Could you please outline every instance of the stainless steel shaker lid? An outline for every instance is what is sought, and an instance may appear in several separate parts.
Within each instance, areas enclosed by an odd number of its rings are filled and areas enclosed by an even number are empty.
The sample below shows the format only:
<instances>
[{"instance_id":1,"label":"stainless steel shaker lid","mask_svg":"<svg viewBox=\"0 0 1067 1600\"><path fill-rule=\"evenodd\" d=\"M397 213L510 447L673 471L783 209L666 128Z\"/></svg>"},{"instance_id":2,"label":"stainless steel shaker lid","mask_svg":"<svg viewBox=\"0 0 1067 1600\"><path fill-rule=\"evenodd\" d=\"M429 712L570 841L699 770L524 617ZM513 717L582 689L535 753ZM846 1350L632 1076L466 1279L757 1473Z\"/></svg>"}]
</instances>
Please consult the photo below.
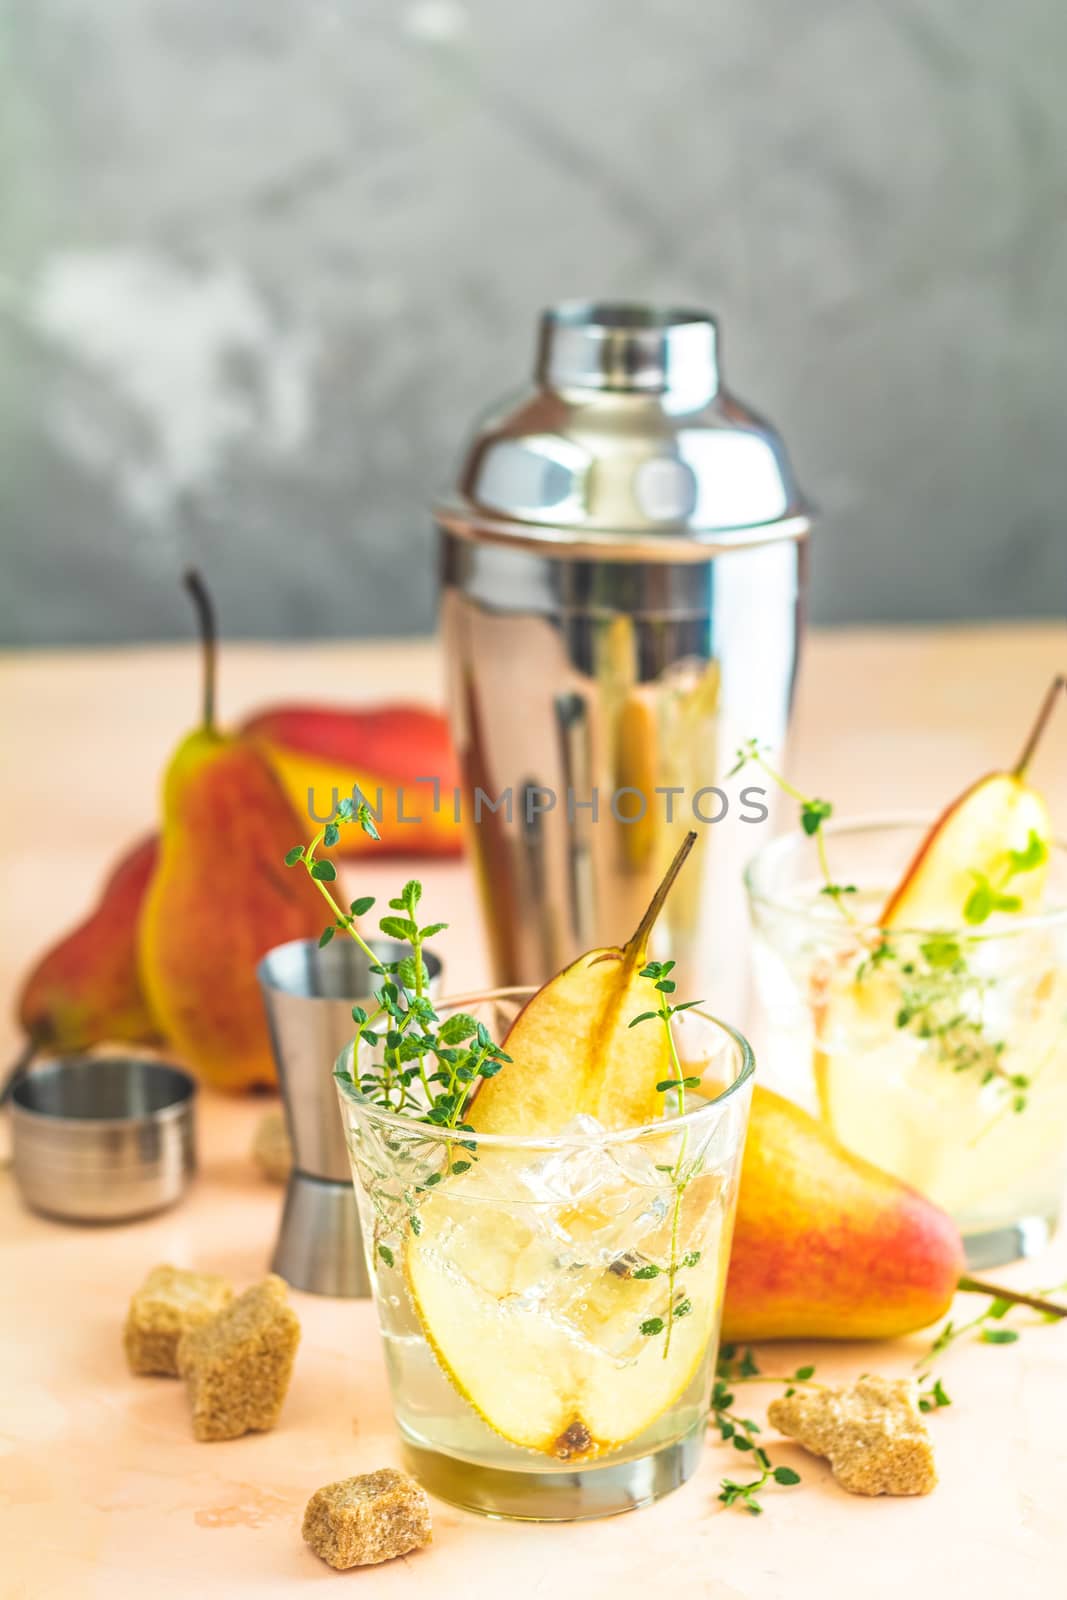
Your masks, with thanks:
<instances>
[{"instance_id":1,"label":"stainless steel shaker lid","mask_svg":"<svg viewBox=\"0 0 1067 1600\"><path fill-rule=\"evenodd\" d=\"M557 545L557 554L622 559L705 560L718 549L806 534L810 511L798 489L781 438L767 422L732 397L721 385L717 324L705 311L575 302L548 309L541 319L534 389L486 417L466 450L455 490L434 508L439 523L459 536L522 545Z\"/></svg>"}]
</instances>

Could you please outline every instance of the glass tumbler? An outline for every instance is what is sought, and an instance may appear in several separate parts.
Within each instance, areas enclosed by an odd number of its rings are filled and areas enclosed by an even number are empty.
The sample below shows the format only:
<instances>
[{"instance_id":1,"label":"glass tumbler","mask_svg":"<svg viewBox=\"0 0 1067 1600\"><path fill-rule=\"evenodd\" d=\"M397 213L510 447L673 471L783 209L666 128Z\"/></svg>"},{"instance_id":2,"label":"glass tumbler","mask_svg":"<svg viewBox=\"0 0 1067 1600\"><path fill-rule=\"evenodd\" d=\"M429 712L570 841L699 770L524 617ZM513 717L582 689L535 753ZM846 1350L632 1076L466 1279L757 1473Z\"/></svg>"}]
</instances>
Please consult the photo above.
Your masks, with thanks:
<instances>
[{"instance_id":1,"label":"glass tumbler","mask_svg":"<svg viewBox=\"0 0 1067 1600\"><path fill-rule=\"evenodd\" d=\"M815 841L799 832L776 840L754 856L746 875L754 933L753 955L769 1082L819 1112L845 1146L916 1187L952 1214L962 1229L971 1266L989 1267L1042 1249L1058 1216L1067 1172L1067 850L1053 846L1045 909L1033 916L999 916L977 926L916 930L877 927L878 914L933 824L930 817L843 821L824 828L833 879L856 889L840 903L825 895Z\"/></svg>"},{"instance_id":2,"label":"glass tumbler","mask_svg":"<svg viewBox=\"0 0 1067 1600\"><path fill-rule=\"evenodd\" d=\"M750 1047L734 1030L695 1009L675 1017L675 1037L684 1073L701 1078L701 1089L686 1091L686 1107L650 1124L611 1131L582 1114L552 1136L451 1132L385 1109L355 1087L375 1048L361 1042L354 1080L338 1078L338 1088L397 1421L408 1465L433 1495L489 1515L549 1521L610 1515L645 1504L687 1480L699 1458L708 1411L753 1067ZM457 1009L474 1016L499 1040L533 990L505 990L438 1006L442 1020ZM337 1066L352 1073L351 1046Z\"/></svg>"}]
</instances>

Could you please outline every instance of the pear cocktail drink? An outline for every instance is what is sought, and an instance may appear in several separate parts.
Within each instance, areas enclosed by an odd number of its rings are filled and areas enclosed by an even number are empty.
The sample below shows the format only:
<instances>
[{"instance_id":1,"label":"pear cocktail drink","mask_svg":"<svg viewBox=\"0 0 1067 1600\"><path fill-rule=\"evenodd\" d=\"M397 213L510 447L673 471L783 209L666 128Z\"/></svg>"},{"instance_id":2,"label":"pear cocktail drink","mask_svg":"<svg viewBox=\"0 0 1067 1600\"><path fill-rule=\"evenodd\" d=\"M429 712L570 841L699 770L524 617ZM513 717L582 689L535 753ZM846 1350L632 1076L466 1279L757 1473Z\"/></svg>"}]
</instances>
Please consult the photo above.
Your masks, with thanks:
<instances>
[{"instance_id":1,"label":"pear cocktail drink","mask_svg":"<svg viewBox=\"0 0 1067 1600\"><path fill-rule=\"evenodd\" d=\"M594 1115L576 1112L556 1135L428 1135L407 1119L383 1117L342 1082L342 1102L398 1423L411 1467L434 1494L475 1509L542 1520L602 1515L644 1503L685 1480L700 1454L709 1402L747 1101L745 1047L731 1033L695 1012L678 1023L684 1068L732 1076L731 1092L718 1101L689 1092L687 1112L641 1127L610 1130ZM507 991L462 1003L462 1012L497 1028L533 996Z\"/></svg>"},{"instance_id":2,"label":"pear cocktail drink","mask_svg":"<svg viewBox=\"0 0 1067 1600\"><path fill-rule=\"evenodd\" d=\"M338 1087L398 1424L409 1465L433 1493L471 1509L539 1521L608 1515L646 1503L686 1480L699 1459L708 1412L753 1068L751 1052L738 1033L675 996L670 964L648 960L649 932L691 843L689 836L630 943L585 954L541 990L500 991L438 1007L426 1024L401 1026L403 1003L386 1028L357 1016L361 1035L337 1065Z\"/></svg>"},{"instance_id":3,"label":"pear cocktail drink","mask_svg":"<svg viewBox=\"0 0 1067 1600\"><path fill-rule=\"evenodd\" d=\"M952 1214L964 1235L971 1265L986 1267L1041 1248L1058 1214L1067 1170L1067 851L1055 842L1045 800L1026 780L1029 763L1062 685L1057 679L1017 765L972 784L933 824L909 817L827 824L824 803L801 799L803 830L766 846L748 867L747 880L756 939L755 960L771 1073L789 1093L811 1100L844 1145L919 1189Z\"/></svg>"}]
</instances>

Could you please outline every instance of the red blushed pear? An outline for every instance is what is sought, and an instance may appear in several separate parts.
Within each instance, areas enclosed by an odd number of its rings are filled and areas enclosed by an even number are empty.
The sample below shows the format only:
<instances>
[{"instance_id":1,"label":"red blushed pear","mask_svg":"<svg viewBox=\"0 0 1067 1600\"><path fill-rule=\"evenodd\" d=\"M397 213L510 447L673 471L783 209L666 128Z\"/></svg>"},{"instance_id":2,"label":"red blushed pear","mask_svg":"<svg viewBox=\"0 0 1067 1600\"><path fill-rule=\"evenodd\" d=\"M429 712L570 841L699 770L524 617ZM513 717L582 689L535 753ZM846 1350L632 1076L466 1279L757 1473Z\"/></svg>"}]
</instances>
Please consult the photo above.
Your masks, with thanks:
<instances>
[{"instance_id":1,"label":"red blushed pear","mask_svg":"<svg viewBox=\"0 0 1067 1600\"><path fill-rule=\"evenodd\" d=\"M1028 769L1067 679L1060 675L1051 683L1017 763L1010 771L990 773L968 788L942 814L928 834L878 919L884 928L951 929L970 921L982 921L994 909L1026 915L1038 909L1044 888L1048 850L1054 835L1045 798L1027 782Z\"/></svg>"},{"instance_id":2,"label":"red blushed pear","mask_svg":"<svg viewBox=\"0 0 1067 1600\"><path fill-rule=\"evenodd\" d=\"M154 836L142 840L122 857L105 883L98 902L87 918L48 950L26 977L17 1005L17 1015L31 1048L63 1053L82 1051L105 1042L157 1044L161 1032L150 1010L137 968L137 926L144 899L158 857L157 841Z\"/></svg>"},{"instance_id":3,"label":"red blushed pear","mask_svg":"<svg viewBox=\"0 0 1067 1600\"><path fill-rule=\"evenodd\" d=\"M307 814L311 794L316 815L327 814L334 789L340 797L352 796L355 789L375 808L380 790L383 841L377 843L360 828L343 829L337 853L447 857L462 854L462 833L454 798L461 778L445 718L438 711L408 704L350 708L293 704L266 708L245 721L240 731L260 743L298 812Z\"/></svg>"},{"instance_id":4,"label":"red blushed pear","mask_svg":"<svg viewBox=\"0 0 1067 1600\"><path fill-rule=\"evenodd\" d=\"M150 1006L176 1053L213 1086L233 1090L274 1083L275 1073L255 971L260 956L277 943L319 934L322 924L321 901L309 877L285 870L283 856L305 830L265 755L250 738L221 732L215 724L215 623L209 596L198 574L187 574L186 584L197 608L204 654L204 707L202 724L179 745L165 777L159 863L148 892L140 924L140 969Z\"/></svg>"},{"instance_id":5,"label":"red blushed pear","mask_svg":"<svg viewBox=\"0 0 1067 1600\"><path fill-rule=\"evenodd\" d=\"M890 1338L928 1326L947 1312L965 1268L960 1231L948 1215L896 1179L844 1149L823 1124L786 1099L758 1085L754 1091L743 1163L724 1310L723 1337L729 1340L823 1338L852 1339Z\"/></svg>"},{"instance_id":6,"label":"red blushed pear","mask_svg":"<svg viewBox=\"0 0 1067 1600\"><path fill-rule=\"evenodd\" d=\"M753 1092L725 1295L722 1335L728 1341L823 1339L888 1339L920 1330L946 1315L957 1292L971 1293L1034 1308L1050 1318L1067 1319L1067 1306L966 1275L963 1242L954 1220L918 1192L842 1147L823 1123L784 1098L757 1084Z\"/></svg>"}]
</instances>

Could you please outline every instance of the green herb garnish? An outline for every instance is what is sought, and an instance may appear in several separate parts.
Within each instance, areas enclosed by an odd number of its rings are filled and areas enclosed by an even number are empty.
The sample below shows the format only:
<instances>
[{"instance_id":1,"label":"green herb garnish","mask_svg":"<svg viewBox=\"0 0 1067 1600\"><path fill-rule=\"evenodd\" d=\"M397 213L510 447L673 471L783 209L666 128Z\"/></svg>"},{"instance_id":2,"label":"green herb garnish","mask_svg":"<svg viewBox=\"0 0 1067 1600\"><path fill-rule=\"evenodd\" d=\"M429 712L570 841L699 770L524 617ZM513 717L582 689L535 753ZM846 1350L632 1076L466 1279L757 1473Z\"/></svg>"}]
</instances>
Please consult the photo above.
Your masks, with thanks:
<instances>
[{"instance_id":1,"label":"green herb garnish","mask_svg":"<svg viewBox=\"0 0 1067 1600\"><path fill-rule=\"evenodd\" d=\"M1013 1110L1023 1111L1030 1082L1028 1075L1008 1071L1003 1064L1004 1041L989 1039L982 1016L983 999L991 981L975 974L966 961L965 944L949 934L934 934L920 941L913 954L908 953L902 940L885 940L866 956L856 970L856 981L867 982L874 973L893 967L899 986L899 1002L895 1015L896 1026L931 1046L938 1060L955 1073L977 1072L983 1085L996 1081L1005 1092L1011 1094Z\"/></svg>"},{"instance_id":2,"label":"green herb garnish","mask_svg":"<svg viewBox=\"0 0 1067 1600\"><path fill-rule=\"evenodd\" d=\"M737 752L735 764L726 775L728 779L736 775L747 765L754 764L784 793L797 802L800 808L800 825L804 833L815 840L820 867L824 880L820 893L833 901L850 922L855 920L846 902L847 897L857 893L857 886L841 884L834 881L830 868L823 824L833 816L832 803L820 798L804 795L770 765L758 740L753 738L747 741Z\"/></svg>"},{"instance_id":3,"label":"green herb garnish","mask_svg":"<svg viewBox=\"0 0 1067 1600\"><path fill-rule=\"evenodd\" d=\"M1043 865L1048 857L1048 847L1035 831L1031 829L1026 847L1022 850L1009 850L994 873L987 875L972 869L971 875L975 882L962 911L967 924L980 925L996 912L1014 913L1021 909L1023 903L1019 895L1007 892L1012 880Z\"/></svg>"},{"instance_id":4,"label":"green herb garnish","mask_svg":"<svg viewBox=\"0 0 1067 1600\"><path fill-rule=\"evenodd\" d=\"M683 1297L676 1302L675 1294L677 1274L682 1267L696 1265L700 1252L689 1252L679 1259L679 1236L682 1200L686 1189L698 1170L696 1164L686 1165L689 1129L683 1129L677 1160L663 1169L669 1174L674 1191L669 1262L667 1269L666 1317L651 1317L639 1325L641 1333L651 1338L666 1330L662 1359L668 1358L674 1321L691 1312L691 1302ZM678 1116L685 1116L685 1089L700 1087L700 1076L686 1076L681 1065L671 1023L674 1015L702 1003L698 1001L674 1002L671 998L676 990L676 983L670 975L676 964L672 961L660 962L650 961L641 969L640 976L650 982L657 997L656 1009L641 1013L630 1021L629 1028L651 1021L659 1023L665 1030L671 1062L671 1075L656 1085L657 1092L663 1094L676 1093ZM651 1277L660 1275L662 1268L643 1268L633 1276Z\"/></svg>"},{"instance_id":5,"label":"green herb garnish","mask_svg":"<svg viewBox=\"0 0 1067 1600\"><path fill-rule=\"evenodd\" d=\"M734 1410L735 1398L732 1389L744 1382L783 1383L787 1394L792 1393L797 1385L812 1383L815 1369L811 1366L801 1367L790 1377L761 1373L752 1349L747 1347L738 1357L735 1346L726 1345L720 1350L711 1404L713 1425L718 1428L721 1440L750 1458L759 1475L745 1483L725 1477L721 1482L718 1500L728 1507L743 1509L752 1515L760 1515L764 1509L758 1496L768 1485L793 1486L801 1481L799 1473L787 1466L775 1466L768 1453L754 1436L761 1432L755 1420L739 1416Z\"/></svg>"},{"instance_id":6,"label":"green herb garnish","mask_svg":"<svg viewBox=\"0 0 1067 1600\"><path fill-rule=\"evenodd\" d=\"M1045 1323L1067 1318L1067 1307L1050 1300L1049 1296L1067 1291L1067 1281L1035 1292L1018 1291L985 1283L965 1275L959 1280L958 1289L988 1296L989 1304L975 1317L958 1324L949 1318L939 1331L926 1355L915 1365L926 1369L931 1360L969 1333L975 1333L984 1344L1004 1345L1016 1342L1020 1336L1019 1329L1002 1327L1003 1320L1017 1308L1027 1308L1035 1311ZM947 1404L948 1400L941 1400L938 1404Z\"/></svg>"},{"instance_id":7,"label":"green herb garnish","mask_svg":"<svg viewBox=\"0 0 1067 1600\"><path fill-rule=\"evenodd\" d=\"M328 886L338 879L334 863L316 853L337 843L342 825L356 824L374 840L380 837L369 806L347 798L339 803L335 818L322 827L308 846L296 845L284 857L287 867L303 866L334 914L318 940L322 948L338 933L346 934L362 949L380 983L374 994L375 1008L352 1007L357 1039L353 1062L357 1075L341 1067L334 1073L341 1081L354 1084L367 1099L384 1109L460 1135L475 1131L462 1118L478 1080L494 1076L510 1059L476 1018L458 1012L441 1022L428 994L428 973L423 957L424 943L447 928L442 921L420 925L418 911L423 891L419 880L408 879L378 923L383 934L407 946L409 953L392 962L381 962L355 924L374 907L374 896L358 897L345 912ZM416 1212L419 1192L439 1183L445 1172L463 1173L477 1157L474 1141L460 1138L445 1142L442 1168L429 1165L442 1157L436 1150L413 1175L414 1183L404 1192L410 1226L416 1235L422 1227ZM360 1064L358 1050L360 1041L380 1051L380 1059ZM392 1250L379 1242L376 1253L385 1266L393 1266Z\"/></svg>"}]
</instances>

